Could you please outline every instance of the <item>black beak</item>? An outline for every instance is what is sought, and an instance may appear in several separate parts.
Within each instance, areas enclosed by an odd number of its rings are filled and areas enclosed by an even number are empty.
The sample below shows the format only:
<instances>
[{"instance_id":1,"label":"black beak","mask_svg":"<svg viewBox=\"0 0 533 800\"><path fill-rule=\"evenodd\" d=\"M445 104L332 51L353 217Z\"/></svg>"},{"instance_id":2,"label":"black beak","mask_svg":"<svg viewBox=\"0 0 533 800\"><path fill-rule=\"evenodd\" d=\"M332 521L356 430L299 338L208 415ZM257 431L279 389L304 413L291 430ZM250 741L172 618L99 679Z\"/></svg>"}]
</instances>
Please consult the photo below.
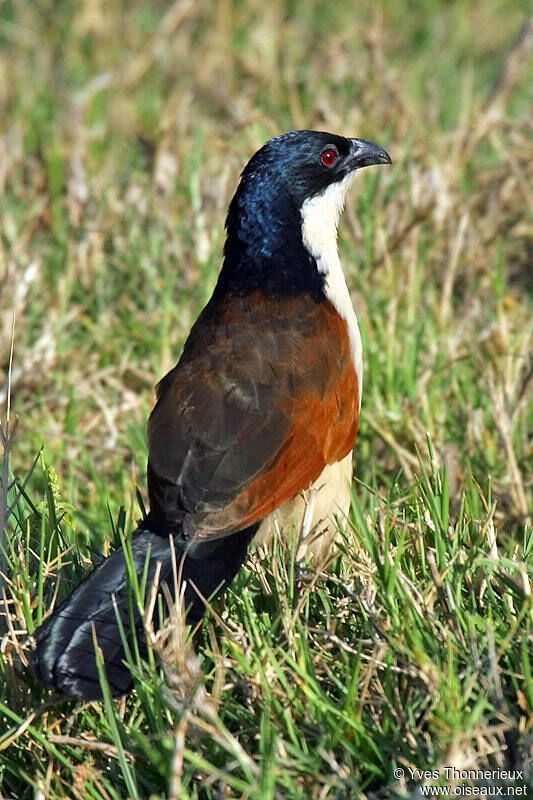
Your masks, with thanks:
<instances>
[{"instance_id":1,"label":"black beak","mask_svg":"<svg viewBox=\"0 0 533 800\"><path fill-rule=\"evenodd\" d=\"M392 164L391 156L380 146L368 140L353 138L351 141L351 155L350 160L355 170L363 167L382 164Z\"/></svg>"}]
</instances>

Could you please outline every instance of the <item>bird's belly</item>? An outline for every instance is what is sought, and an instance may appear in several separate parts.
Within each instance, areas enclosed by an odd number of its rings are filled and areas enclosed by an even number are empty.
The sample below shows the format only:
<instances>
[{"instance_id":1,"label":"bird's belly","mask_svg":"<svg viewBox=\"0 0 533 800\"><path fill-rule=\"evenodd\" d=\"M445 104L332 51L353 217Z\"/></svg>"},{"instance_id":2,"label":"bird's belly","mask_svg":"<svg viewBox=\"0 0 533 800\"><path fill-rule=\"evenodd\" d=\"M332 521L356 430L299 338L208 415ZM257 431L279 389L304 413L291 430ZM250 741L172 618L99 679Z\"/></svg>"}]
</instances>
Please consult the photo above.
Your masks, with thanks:
<instances>
[{"instance_id":1,"label":"bird's belly","mask_svg":"<svg viewBox=\"0 0 533 800\"><path fill-rule=\"evenodd\" d=\"M278 530L285 536L294 535L297 539L297 560L304 560L310 556L317 565L327 560L332 552L334 542L339 534L339 528L346 525L350 504L350 489L352 474L352 452L350 451L341 461L326 466L320 476L308 489L269 514L262 522L254 539L254 544L267 544Z\"/></svg>"}]
</instances>

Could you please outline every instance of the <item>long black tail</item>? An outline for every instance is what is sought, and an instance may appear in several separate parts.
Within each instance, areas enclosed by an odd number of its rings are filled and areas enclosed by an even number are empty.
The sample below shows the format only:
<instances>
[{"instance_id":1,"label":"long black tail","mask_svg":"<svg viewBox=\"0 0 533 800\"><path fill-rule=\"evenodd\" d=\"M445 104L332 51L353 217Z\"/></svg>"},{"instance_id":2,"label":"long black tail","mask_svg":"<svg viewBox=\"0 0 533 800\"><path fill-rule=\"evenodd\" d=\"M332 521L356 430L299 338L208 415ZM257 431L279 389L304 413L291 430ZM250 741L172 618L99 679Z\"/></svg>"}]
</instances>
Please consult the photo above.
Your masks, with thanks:
<instances>
[{"instance_id":1,"label":"long black tail","mask_svg":"<svg viewBox=\"0 0 533 800\"><path fill-rule=\"evenodd\" d=\"M125 650L117 618L117 610L129 645L132 640L131 618L142 657L147 652L142 619L128 584L128 574L123 549L115 551L86 578L35 633L37 647L33 657L33 665L39 680L75 698L86 700L102 699L95 656L94 635L103 654L107 677L112 693L117 696L127 693L132 688L132 676L125 662ZM230 583L245 560L249 543L255 532L255 526L227 538L196 546L183 557L183 546L176 538L175 545L178 574L186 584L184 594L188 622L194 624L203 616L205 606L198 593L208 599L220 594ZM159 592L165 583L172 592L175 584L173 569L174 561L170 538L140 528L132 538L132 554L135 571L141 576L148 560L148 588L152 583L160 563Z\"/></svg>"}]
</instances>

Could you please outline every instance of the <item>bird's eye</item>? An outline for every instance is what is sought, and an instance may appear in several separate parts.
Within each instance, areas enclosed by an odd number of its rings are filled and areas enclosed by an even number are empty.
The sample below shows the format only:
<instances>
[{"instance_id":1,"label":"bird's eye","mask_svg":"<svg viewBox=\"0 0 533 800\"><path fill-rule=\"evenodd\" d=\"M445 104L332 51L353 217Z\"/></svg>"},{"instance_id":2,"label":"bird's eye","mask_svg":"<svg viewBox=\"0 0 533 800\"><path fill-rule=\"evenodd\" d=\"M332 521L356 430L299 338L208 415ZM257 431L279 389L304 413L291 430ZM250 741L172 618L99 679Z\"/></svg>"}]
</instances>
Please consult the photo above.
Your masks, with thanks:
<instances>
[{"instance_id":1,"label":"bird's eye","mask_svg":"<svg viewBox=\"0 0 533 800\"><path fill-rule=\"evenodd\" d=\"M338 155L337 151L332 148L327 148L321 155L321 161L324 166L329 167L333 166L337 159Z\"/></svg>"}]
</instances>

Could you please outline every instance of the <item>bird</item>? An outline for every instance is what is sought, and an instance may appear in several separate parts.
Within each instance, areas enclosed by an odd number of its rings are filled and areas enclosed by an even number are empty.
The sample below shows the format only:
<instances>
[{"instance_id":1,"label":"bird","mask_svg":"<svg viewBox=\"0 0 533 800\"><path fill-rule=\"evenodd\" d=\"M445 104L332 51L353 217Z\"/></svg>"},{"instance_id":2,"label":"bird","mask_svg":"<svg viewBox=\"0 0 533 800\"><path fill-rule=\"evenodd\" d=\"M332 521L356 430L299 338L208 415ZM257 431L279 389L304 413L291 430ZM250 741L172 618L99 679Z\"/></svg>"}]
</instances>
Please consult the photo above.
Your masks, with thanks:
<instances>
[{"instance_id":1,"label":"bird","mask_svg":"<svg viewBox=\"0 0 533 800\"><path fill-rule=\"evenodd\" d=\"M275 528L294 529L308 513L308 529L317 532L309 547L310 557L319 557L330 544L349 509L353 451L357 435L363 383L362 346L358 324L338 254L337 229L347 190L359 168L392 163L387 151L371 141L312 130L294 130L271 139L254 154L245 167L228 209L222 264L212 296L191 329L177 365L157 384L156 402L147 424L148 456L147 474L149 510L130 540L133 568L151 584L157 572L160 592L165 584L173 591L176 570L189 624L201 622L207 603L225 590L245 562L251 541L265 540ZM118 697L129 692L134 682L126 661L126 648L134 632L146 653L142 611L131 602L127 564L122 547L104 559L36 630L32 666L42 683L79 701L103 698L95 655L95 642L101 650L111 694Z\"/></svg>"}]
</instances>

